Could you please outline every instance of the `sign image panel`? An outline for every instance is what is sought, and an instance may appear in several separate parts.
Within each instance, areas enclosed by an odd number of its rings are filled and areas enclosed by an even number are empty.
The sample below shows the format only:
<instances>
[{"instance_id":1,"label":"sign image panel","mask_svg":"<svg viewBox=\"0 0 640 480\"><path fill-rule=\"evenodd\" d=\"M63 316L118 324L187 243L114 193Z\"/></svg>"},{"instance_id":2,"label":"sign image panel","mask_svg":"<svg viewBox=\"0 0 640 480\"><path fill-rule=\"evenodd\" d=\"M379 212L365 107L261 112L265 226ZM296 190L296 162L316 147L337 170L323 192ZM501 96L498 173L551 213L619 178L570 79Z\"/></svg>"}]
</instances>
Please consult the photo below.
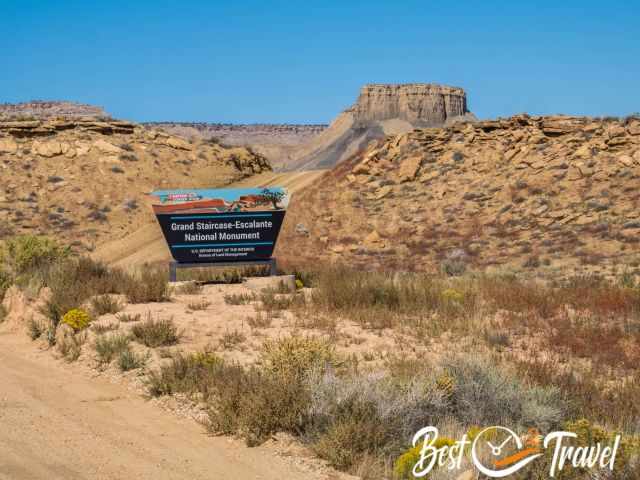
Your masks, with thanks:
<instances>
[{"instance_id":1,"label":"sign image panel","mask_svg":"<svg viewBox=\"0 0 640 480\"><path fill-rule=\"evenodd\" d=\"M269 188L160 190L151 193L153 209L173 257L178 263L205 263L262 260L271 258L284 217L289 198L285 189L278 187Z\"/></svg>"}]
</instances>

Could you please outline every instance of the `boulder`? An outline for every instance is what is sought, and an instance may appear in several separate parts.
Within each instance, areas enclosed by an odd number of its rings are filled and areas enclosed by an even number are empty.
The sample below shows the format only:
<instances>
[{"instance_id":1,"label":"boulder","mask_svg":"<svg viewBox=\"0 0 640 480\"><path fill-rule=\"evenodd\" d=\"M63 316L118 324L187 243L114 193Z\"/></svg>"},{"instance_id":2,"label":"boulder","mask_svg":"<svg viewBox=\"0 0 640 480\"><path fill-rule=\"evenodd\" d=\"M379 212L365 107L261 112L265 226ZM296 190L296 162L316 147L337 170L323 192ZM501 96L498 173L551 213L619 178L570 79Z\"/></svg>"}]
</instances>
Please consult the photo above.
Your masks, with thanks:
<instances>
[{"instance_id":1,"label":"boulder","mask_svg":"<svg viewBox=\"0 0 640 480\"><path fill-rule=\"evenodd\" d=\"M192 145L185 140L180 138L171 136L165 139L161 142L165 145L175 149L188 151L193 149Z\"/></svg>"},{"instance_id":2,"label":"boulder","mask_svg":"<svg viewBox=\"0 0 640 480\"><path fill-rule=\"evenodd\" d=\"M374 199L379 200L386 197L387 196L392 192L392 187L388 185L382 187L373 194Z\"/></svg>"},{"instance_id":3,"label":"boulder","mask_svg":"<svg viewBox=\"0 0 640 480\"><path fill-rule=\"evenodd\" d=\"M122 153L123 151L121 148L106 141L102 139L99 139L92 143L92 148L103 154L109 154L116 155Z\"/></svg>"},{"instance_id":4,"label":"boulder","mask_svg":"<svg viewBox=\"0 0 640 480\"><path fill-rule=\"evenodd\" d=\"M640 121L633 121L628 124L626 128L628 133L635 136L640 134Z\"/></svg>"},{"instance_id":5,"label":"boulder","mask_svg":"<svg viewBox=\"0 0 640 480\"><path fill-rule=\"evenodd\" d=\"M39 155L48 158L60 155L63 153L63 148L61 143L57 141L42 141L35 140L32 146L32 150Z\"/></svg>"},{"instance_id":6,"label":"boulder","mask_svg":"<svg viewBox=\"0 0 640 480\"><path fill-rule=\"evenodd\" d=\"M415 179L422 163L422 156L414 156L406 159L400 164L399 171L399 181L404 182L411 181Z\"/></svg>"}]
</instances>

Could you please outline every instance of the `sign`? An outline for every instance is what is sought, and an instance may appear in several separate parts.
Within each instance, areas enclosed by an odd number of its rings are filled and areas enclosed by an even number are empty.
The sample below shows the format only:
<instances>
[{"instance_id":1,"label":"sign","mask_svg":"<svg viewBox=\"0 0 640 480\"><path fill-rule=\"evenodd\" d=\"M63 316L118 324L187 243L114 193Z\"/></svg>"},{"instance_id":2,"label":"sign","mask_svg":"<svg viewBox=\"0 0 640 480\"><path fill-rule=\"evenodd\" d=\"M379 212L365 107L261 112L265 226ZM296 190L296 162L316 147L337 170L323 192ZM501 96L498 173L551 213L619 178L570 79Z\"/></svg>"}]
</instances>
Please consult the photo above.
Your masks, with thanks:
<instances>
[{"instance_id":1,"label":"sign","mask_svg":"<svg viewBox=\"0 0 640 480\"><path fill-rule=\"evenodd\" d=\"M284 217L289 198L285 189L278 187L269 188L169 190L156 191L151 194L153 209L173 257L178 263L206 263L261 260L271 258Z\"/></svg>"}]
</instances>

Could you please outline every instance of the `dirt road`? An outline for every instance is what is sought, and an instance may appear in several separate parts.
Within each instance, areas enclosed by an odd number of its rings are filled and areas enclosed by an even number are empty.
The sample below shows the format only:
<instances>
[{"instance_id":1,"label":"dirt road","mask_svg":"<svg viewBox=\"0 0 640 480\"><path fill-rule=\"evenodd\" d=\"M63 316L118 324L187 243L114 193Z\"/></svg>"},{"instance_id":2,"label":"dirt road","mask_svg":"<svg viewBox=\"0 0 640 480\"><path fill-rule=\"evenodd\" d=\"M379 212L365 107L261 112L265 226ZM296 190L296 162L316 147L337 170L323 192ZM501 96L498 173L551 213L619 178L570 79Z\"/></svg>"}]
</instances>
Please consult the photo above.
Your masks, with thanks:
<instances>
[{"instance_id":1,"label":"dirt road","mask_svg":"<svg viewBox=\"0 0 640 480\"><path fill-rule=\"evenodd\" d=\"M86 373L53 358L50 352L39 351L24 335L0 333L0 480L110 480L117 479L252 480L316 479L323 478L319 473L303 471L299 465L262 448L248 449L241 442L228 438L208 436L203 428L191 420L182 420L156 406L120 385L116 385L101 377L92 378Z\"/></svg>"}]
</instances>

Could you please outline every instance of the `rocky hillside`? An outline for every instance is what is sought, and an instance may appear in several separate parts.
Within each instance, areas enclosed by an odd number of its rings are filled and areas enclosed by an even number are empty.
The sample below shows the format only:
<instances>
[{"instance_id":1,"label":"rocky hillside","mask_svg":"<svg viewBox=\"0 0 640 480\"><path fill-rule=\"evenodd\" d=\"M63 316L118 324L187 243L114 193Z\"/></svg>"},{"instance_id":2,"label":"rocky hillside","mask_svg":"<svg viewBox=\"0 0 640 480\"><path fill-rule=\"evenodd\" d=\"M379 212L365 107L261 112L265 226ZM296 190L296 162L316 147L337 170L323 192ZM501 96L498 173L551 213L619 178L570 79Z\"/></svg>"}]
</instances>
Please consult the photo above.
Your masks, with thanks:
<instances>
[{"instance_id":1,"label":"rocky hillside","mask_svg":"<svg viewBox=\"0 0 640 480\"><path fill-rule=\"evenodd\" d=\"M214 143L194 142L124 121L58 120L0 121L0 238L13 234L31 233L52 235L74 244L80 250L89 250L106 241L124 236L148 221L154 221L150 208L146 203L146 194L157 188L206 187L224 186L228 183L271 169L266 159L243 148L227 148Z\"/></svg>"},{"instance_id":2,"label":"rocky hillside","mask_svg":"<svg viewBox=\"0 0 640 480\"><path fill-rule=\"evenodd\" d=\"M101 107L73 102L63 101L50 101L34 100L34 101L12 104L8 103L0 104L0 120L48 119L53 118L65 118L69 119L90 118L108 118L109 116Z\"/></svg>"},{"instance_id":3,"label":"rocky hillside","mask_svg":"<svg viewBox=\"0 0 640 480\"><path fill-rule=\"evenodd\" d=\"M474 120L473 115L468 112L465 91L460 88L429 84L373 84L363 86L355 104L340 114L328 128L300 147L288 153L288 157L284 161L286 170L305 170L331 167L366 147L371 141L384 138L388 134L406 133L416 127L428 127L440 126L460 120Z\"/></svg>"},{"instance_id":4,"label":"rocky hillside","mask_svg":"<svg viewBox=\"0 0 640 480\"><path fill-rule=\"evenodd\" d=\"M294 197L279 242L279 256L293 262L344 262L372 269L394 267L404 270L447 270L453 272L466 266L484 269L489 267L577 272L622 273L626 269L640 273L640 118L622 120L559 116L537 117L522 115L502 120L458 124L445 128L417 129L402 135L389 137L339 165L309 189Z\"/></svg>"}]
</instances>

